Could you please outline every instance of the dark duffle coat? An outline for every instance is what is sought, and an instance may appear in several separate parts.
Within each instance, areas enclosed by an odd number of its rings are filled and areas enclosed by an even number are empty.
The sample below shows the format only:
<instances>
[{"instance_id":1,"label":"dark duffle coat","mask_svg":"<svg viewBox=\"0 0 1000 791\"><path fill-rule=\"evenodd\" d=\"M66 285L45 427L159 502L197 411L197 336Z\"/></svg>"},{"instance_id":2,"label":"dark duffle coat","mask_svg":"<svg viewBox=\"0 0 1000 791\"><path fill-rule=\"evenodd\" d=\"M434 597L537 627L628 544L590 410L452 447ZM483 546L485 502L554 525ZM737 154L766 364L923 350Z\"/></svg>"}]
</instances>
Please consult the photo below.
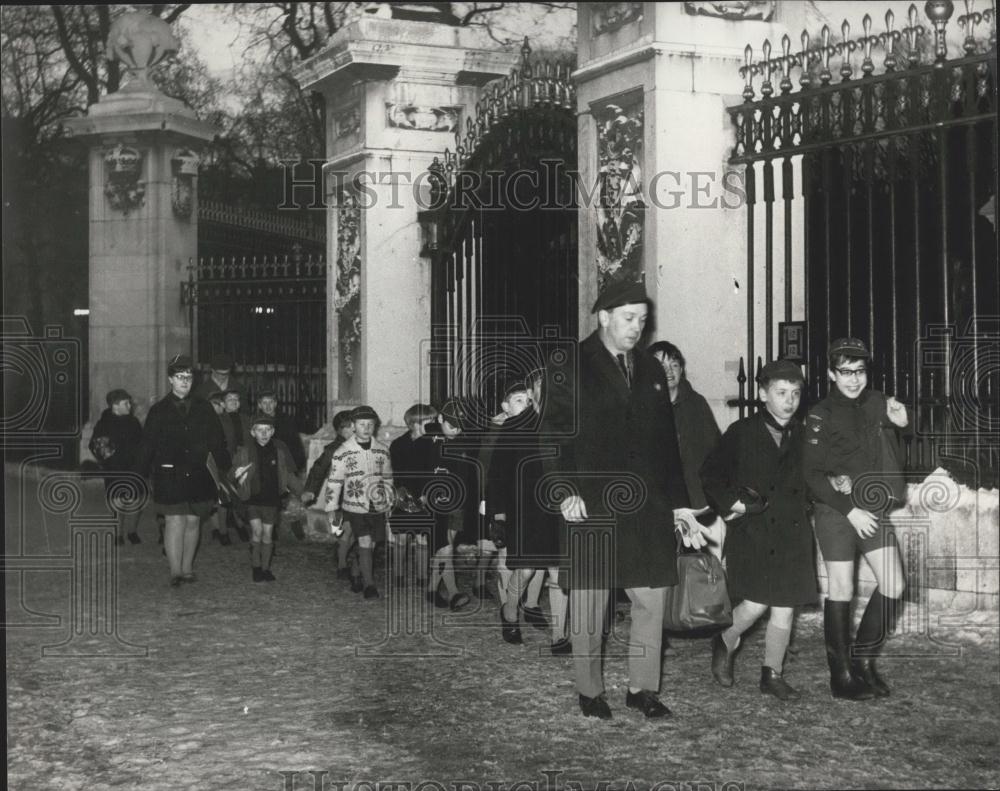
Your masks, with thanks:
<instances>
[{"instance_id":1,"label":"dark duffle coat","mask_svg":"<svg viewBox=\"0 0 1000 791\"><path fill-rule=\"evenodd\" d=\"M561 549L569 564L568 584L570 588L663 587L677 584L673 508L688 505L671 403L663 367L652 355L636 350L633 359L633 381L630 389L615 360L596 331L579 344L577 376L562 376L560 371L548 370L544 384L543 445L550 440L559 446L559 455L546 463L552 478L564 481L584 499L589 519L582 523L561 523ZM607 528L613 532L614 576L595 552Z\"/></svg>"},{"instance_id":2,"label":"dark duffle coat","mask_svg":"<svg viewBox=\"0 0 1000 791\"><path fill-rule=\"evenodd\" d=\"M806 511L806 492L802 460L803 428L794 418L791 433L780 450L767 428L762 414L756 414L732 424L701 468L701 478L708 501L724 516L737 500L739 486L749 486L768 499L768 508L759 514L738 517L729 523L725 545L729 592L733 600L746 599L763 604L785 607L815 603L817 595L813 535Z\"/></svg>"},{"instance_id":3,"label":"dark duffle coat","mask_svg":"<svg viewBox=\"0 0 1000 791\"><path fill-rule=\"evenodd\" d=\"M219 417L208 402L195 396L188 396L189 406L185 415L178 400L171 392L151 407L146 419L140 453L139 470L152 476L154 502L169 505L187 502L200 502L213 501L217 498L217 486L207 466L208 456L212 455L219 471L227 471L232 465Z\"/></svg>"}]
</instances>

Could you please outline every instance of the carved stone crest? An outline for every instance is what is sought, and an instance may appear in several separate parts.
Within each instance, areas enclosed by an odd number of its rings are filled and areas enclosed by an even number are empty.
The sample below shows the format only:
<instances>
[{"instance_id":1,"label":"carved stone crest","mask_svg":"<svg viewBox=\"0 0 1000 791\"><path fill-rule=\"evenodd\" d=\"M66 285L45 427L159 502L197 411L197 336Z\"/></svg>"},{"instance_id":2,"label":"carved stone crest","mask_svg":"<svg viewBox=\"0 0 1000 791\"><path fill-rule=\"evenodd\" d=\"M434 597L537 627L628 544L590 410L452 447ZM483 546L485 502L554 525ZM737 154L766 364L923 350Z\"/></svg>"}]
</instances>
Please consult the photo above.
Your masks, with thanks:
<instances>
[{"instance_id":1,"label":"carved stone crest","mask_svg":"<svg viewBox=\"0 0 1000 791\"><path fill-rule=\"evenodd\" d=\"M334 122L337 139L359 134L361 125L360 107L355 104L334 113Z\"/></svg>"},{"instance_id":2,"label":"carved stone crest","mask_svg":"<svg viewBox=\"0 0 1000 791\"><path fill-rule=\"evenodd\" d=\"M394 103L386 103L388 127L425 131L446 132L453 132L458 126L459 107L427 107Z\"/></svg>"},{"instance_id":3,"label":"carved stone crest","mask_svg":"<svg viewBox=\"0 0 1000 791\"><path fill-rule=\"evenodd\" d=\"M620 2L618 3L593 3L591 15L592 23L592 36L598 36L616 30L631 22L641 19L643 15L642 2Z\"/></svg>"},{"instance_id":4,"label":"carved stone crest","mask_svg":"<svg viewBox=\"0 0 1000 791\"><path fill-rule=\"evenodd\" d=\"M180 149L171 160L172 179L171 196L171 204L175 215L182 218L189 218L193 211L195 188L195 179L198 174L200 160L197 154L188 149Z\"/></svg>"},{"instance_id":5,"label":"carved stone crest","mask_svg":"<svg viewBox=\"0 0 1000 791\"><path fill-rule=\"evenodd\" d=\"M775 11L775 0L718 0L714 2L694 2L688 1L684 3L685 12L690 15L702 15L716 17L729 20L751 20L768 21L772 19Z\"/></svg>"},{"instance_id":6,"label":"carved stone crest","mask_svg":"<svg viewBox=\"0 0 1000 791\"><path fill-rule=\"evenodd\" d=\"M104 193L113 209L121 211L127 216L130 211L144 204L145 184L140 179L142 168L142 156L139 151L118 143L115 147L107 151L104 156L105 174L105 182Z\"/></svg>"}]
</instances>

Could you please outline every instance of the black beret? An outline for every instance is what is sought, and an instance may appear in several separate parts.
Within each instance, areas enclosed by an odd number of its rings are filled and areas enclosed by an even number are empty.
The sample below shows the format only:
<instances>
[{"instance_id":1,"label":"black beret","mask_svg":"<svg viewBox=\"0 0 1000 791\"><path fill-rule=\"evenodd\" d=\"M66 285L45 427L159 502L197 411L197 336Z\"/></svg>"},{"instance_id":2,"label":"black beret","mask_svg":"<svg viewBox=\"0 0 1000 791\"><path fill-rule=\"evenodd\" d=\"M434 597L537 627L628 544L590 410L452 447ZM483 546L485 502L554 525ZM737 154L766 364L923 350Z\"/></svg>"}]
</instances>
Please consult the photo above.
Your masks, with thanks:
<instances>
[{"instance_id":1,"label":"black beret","mask_svg":"<svg viewBox=\"0 0 1000 791\"><path fill-rule=\"evenodd\" d=\"M354 408L351 412L351 417L352 421L367 419L378 421L379 418L376 412L371 406L366 405L362 405Z\"/></svg>"},{"instance_id":2,"label":"black beret","mask_svg":"<svg viewBox=\"0 0 1000 791\"><path fill-rule=\"evenodd\" d=\"M757 381L760 385L764 386L771 381L780 380L791 382L804 382L804 377L800 366L791 360L783 359L768 362L764 365L757 376Z\"/></svg>"},{"instance_id":3,"label":"black beret","mask_svg":"<svg viewBox=\"0 0 1000 791\"><path fill-rule=\"evenodd\" d=\"M192 358L186 355L178 354L169 359L167 371L169 377L183 371L193 371L193 363Z\"/></svg>"},{"instance_id":4,"label":"black beret","mask_svg":"<svg viewBox=\"0 0 1000 791\"><path fill-rule=\"evenodd\" d=\"M609 311L617 307L628 304L650 303L643 282L618 279L607 283L595 302L591 312L596 313L601 310Z\"/></svg>"},{"instance_id":5,"label":"black beret","mask_svg":"<svg viewBox=\"0 0 1000 791\"><path fill-rule=\"evenodd\" d=\"M834 340L831 344L828 352L829 356L840 354L853 357L864 358L869 358L870 354L864 342L859 339L851 337L845 337Z\"/></svg>"}]
</instances>

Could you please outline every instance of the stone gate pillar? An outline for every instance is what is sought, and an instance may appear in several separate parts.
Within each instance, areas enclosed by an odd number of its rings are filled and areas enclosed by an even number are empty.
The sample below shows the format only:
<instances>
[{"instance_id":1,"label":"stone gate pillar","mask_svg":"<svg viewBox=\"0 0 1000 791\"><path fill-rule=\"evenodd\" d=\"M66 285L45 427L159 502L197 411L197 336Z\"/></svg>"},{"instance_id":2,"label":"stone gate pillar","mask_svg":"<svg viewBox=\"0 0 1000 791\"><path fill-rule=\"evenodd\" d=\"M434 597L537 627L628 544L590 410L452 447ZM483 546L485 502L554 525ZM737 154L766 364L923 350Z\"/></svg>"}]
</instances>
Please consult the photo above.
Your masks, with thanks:
<instances>
[{"instance_id":1,"label":"stone gate pillar","mask_svg":"<svg viewBox=\"0 0 1000 791\"><path fill-rule=\"evenodd\" d=\"M431 259L421 256L422 239L417 212L427 207L429 185L426 178L427 166L447 148L455 149L454 133L472 117L482 84L507 74L518 58L518 52L498 52L484 31L432 23L365 16L335 33L326 49L301 65L296 75L303 87L323 94L327 112L325 199L329 206L328 245L329 258L328 391L333 413L339 405L367 402L377 410L384 424L402 425L403 411L416 400L429 401L428 357L431 320Z\"/></svg>"},{"instance_id":2,"label":"stone gate pillar","mask_svg":"<svg viewBox=\"0 0 1000 791\"><path fill-rule=\"evenodd\" d=\"M116 19L109 37L108 57L117 58L132 77L120 91L103 97L83 116L66 122L72 134L89 145L89 335L90 417L92 422L105 406L104 396L111 388L124 387L145 408L166 391L166 364L171 355L191 352L191 328L181 300L181 284L186 278L186 263L197 254L197 177L199 148L216 133L181 102L162 94L148 79L147 69L178 49L167 22L143 13L130 13Z\"/></svg>"},{"instance_id":3,"label":"stone gate pillar","mask_svg":"<svg viewBox=\"0 0 1000 791\"><path fill-rule=\"evenodd\" d=\"M591 3L579 5L577 87L580 172L588 193L601 184L580 216L580 331L595 324L589 312L602 278L628 273L644 274L648 292L656 301L656 324L652 339L669 339L685 353L692 385L705 395L723 427L736 416L724 404L735 393L738 358L746 347L746 215L740 172L729 172L727 160L734 141L727 108L741 103L739 68L743 63L743 49L748 41L779 40L782 31L773 18L778 4L765 2L733 4L728 17L721 3ZM794 285L794 310L802 311L801 277ZM777 294L783 287L779 271L774 278Z\"/></svg>"}]
</instances>

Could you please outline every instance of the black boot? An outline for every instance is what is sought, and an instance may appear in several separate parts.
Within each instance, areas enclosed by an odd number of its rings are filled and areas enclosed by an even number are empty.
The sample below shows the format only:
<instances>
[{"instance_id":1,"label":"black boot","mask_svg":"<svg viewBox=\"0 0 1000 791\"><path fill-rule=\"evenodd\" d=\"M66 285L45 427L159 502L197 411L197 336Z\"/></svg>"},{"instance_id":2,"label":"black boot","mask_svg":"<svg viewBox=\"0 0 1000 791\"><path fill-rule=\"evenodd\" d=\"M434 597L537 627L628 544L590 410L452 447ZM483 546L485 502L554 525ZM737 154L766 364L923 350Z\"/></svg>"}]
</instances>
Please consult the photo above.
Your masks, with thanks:
<instances>
[{"instance_id":1,"label":"black boot","mask_svg":"<svg viewBox=\"0 0 1000 791\"><path fill-rule=\"evenodd\" d=\"M864 680L852 672L850 661L850 602L832 601L827 598L824 609L824 627L827 657L831 676L830 684L833 697L851 700L868 700L875 694Z\"/></svg>"},{"instance_id":2,"label":"black boot","mask_svg":"<svg viewBox=\"0 0 1000 791\"><path fill-rule=\"evenodd\" d=\"M855 640L855 645L852 652L854 673L864 679L878 697L888 696L892 690L877 673L875 667L875 659L888 635L894 628L900 610L901 600L888 598L881 595L877 588L873 593L862 617Z\"/></svg>"}]
</instances>

